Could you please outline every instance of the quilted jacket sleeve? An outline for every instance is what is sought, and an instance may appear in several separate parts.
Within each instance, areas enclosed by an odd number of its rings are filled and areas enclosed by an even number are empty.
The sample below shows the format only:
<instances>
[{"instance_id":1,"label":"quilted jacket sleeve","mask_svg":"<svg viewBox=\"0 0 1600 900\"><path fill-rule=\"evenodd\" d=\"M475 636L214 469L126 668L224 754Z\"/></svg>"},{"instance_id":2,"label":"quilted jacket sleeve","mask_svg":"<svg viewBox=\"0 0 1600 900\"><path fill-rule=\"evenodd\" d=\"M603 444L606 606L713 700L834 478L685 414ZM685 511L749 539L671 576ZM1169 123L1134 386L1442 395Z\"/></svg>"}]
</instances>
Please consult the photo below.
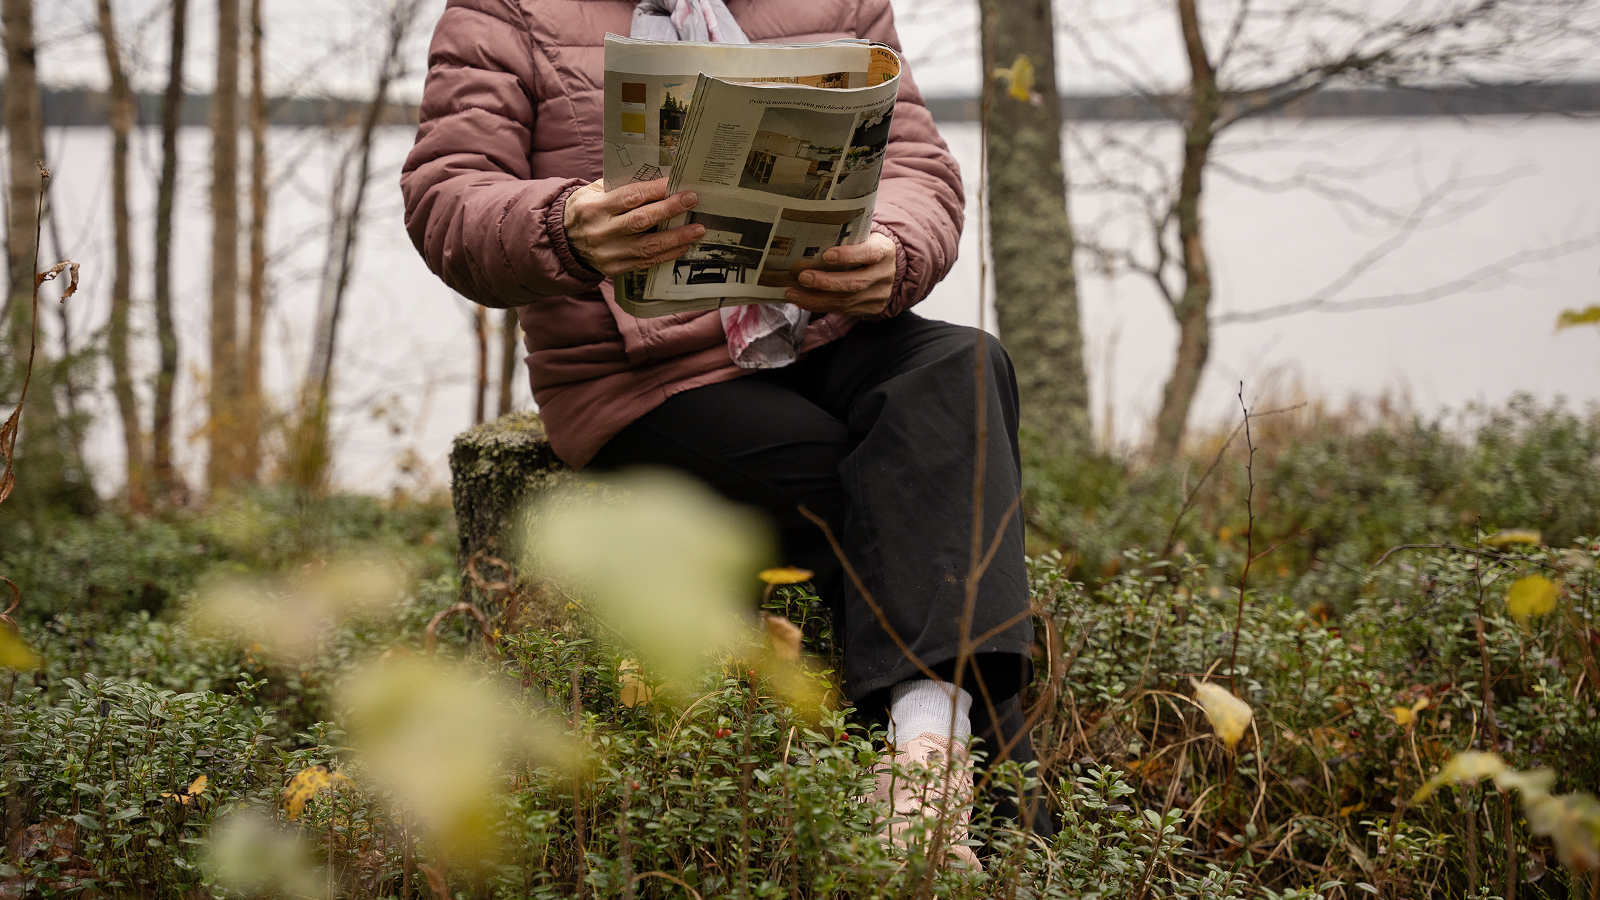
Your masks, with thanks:
<instances>
[{"instance_id":1,"label":"quilted jacket sleeve","mask_svg":"<svg viewBox=\"0 0 1600 900\"><path fill-rule=\"evenodd\" d=\"M903 72L882 173L874 217L874 230L888 235L897 247L897 283L883 316L895 315L921 301L948 272L956 259L964 212L964 195L958 166L939 134L909 71ZM856 34L901 50L894 26L890 0L860 0Z\"/></svg>"},{"instance_id":2,"label":"quilted jacket sleeve","mask_svg":"<svg viewBox=\"0 0 1600 900\"><path fill-rule=\"evenodd\" d=\"M580 264L566 241L563 220L566 198L586 181L563 178L532 179L529 161L535 112L533 50L523 15L515 0L450 0L433 34L416 142L403 167L401 182L408 233L429 267L453 289L484 306L503 307L529 304L546 297L579 294L598 285L602 277Z\"/></svg>"}]
</instances>

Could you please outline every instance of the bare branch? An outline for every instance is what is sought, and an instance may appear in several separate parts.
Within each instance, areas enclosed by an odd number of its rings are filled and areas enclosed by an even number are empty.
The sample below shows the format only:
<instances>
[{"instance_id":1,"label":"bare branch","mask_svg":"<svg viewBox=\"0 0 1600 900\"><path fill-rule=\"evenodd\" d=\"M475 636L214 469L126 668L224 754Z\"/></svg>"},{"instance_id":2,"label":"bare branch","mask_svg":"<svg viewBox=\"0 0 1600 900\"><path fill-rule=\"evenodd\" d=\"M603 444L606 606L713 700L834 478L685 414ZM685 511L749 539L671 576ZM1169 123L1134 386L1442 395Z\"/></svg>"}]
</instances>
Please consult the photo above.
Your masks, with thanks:
<instances>
[{"instance_id":1,"label":"bare branch","mask_svg":"<svg viewBox=\"0 0 1600 900\"><path fill-rule=\"evenodd\" d=\"M1309 311L1340 313L1420 305L1460 294L1484 291L1505 285L1514 280L1518 270L1527 265L1559 259L1600 245L1600 232L1592 235L1541 248L1519 251L1490 264L1478 268L1460 278L1419 291L1370 296L1339 301L1317 296L1294 302L1248 311L1228 313L1213 317L1213 325L1222 325L1259 322Z\"/></svg>"}]
</instances>

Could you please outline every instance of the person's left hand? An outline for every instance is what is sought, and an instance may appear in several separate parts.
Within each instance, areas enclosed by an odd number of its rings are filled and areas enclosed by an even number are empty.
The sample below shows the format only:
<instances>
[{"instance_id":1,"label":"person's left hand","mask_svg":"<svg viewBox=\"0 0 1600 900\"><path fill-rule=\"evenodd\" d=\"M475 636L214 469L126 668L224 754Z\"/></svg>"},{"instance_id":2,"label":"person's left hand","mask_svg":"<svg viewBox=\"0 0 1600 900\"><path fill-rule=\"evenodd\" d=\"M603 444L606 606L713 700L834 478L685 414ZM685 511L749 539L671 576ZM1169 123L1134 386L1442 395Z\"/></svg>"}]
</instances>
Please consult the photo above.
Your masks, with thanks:
<instances>
[{"instance_id":1,"label":"person's left hand","mask_svg":"<svg viewBox=\"0 0 1600 900\"><path fill-rule=\"evenodd\" d=\"M875 315L884 311L893 290L896 265L894 242L884 234L874 232L862 243L831 248L823 253L820 267L803 270L798 277L802 286L789 289L785 296L789 302L817 314L834 313L859 316Z\"/></svg>"}]
</instances>

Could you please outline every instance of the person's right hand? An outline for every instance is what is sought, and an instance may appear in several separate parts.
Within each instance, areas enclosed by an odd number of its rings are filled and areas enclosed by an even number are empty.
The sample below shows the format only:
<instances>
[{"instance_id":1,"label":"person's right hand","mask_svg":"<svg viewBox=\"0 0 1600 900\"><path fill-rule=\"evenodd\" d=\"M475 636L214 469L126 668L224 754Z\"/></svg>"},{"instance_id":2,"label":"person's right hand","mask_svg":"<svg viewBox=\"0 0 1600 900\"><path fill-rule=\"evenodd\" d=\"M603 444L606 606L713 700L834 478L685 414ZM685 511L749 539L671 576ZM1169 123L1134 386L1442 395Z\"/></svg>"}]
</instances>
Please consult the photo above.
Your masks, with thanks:
<instances>
[{"instance_id":1,"label":"person's right hand","mask_svg":"<svg viewBox=\"0 0 1600 900\"><path fill-rule=\"evenodd\" d=\"M706 233L704 226L693 223L658 233L650 230L692 209L699 202L695 192L685 191L666 197L667 178L652 181L632 183L607 193L599 180L576 190L569 196L564 213L564 224L569 245L591 268L607 276L643 269L677 258Z\"/></svg>"}]
</instances>

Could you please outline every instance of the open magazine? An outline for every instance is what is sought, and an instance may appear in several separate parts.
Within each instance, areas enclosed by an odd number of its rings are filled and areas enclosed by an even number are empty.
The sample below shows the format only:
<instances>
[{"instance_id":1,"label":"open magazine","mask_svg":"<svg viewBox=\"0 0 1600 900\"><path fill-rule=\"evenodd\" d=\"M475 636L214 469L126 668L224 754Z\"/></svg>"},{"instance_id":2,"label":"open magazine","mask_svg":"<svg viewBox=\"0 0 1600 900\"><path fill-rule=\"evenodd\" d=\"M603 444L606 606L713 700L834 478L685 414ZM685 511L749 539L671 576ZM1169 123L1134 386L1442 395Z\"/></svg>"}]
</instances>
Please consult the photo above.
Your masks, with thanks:
<instances>
[{"instance_id":1,"label":"open magazine","mask_svg":"<svg viewBox=\"0 0 1600 900\"><path fill-rule=\"evenodd\" d=\"M692 188L700 198L695 210L661 226L665 229L699 222L706 234L677 259L615 279L617 304L635 316L647 317L761 302L784 302L785 289L798 285L800 271L818 266L826 248L860 242L868 236L898 88L901 62L891 47L857 39L811 44L737 44L645 41L608 35L605 46L605 186L609 191L632 182L668 177L668 193Z\"/></svg>"}]
</instances>

